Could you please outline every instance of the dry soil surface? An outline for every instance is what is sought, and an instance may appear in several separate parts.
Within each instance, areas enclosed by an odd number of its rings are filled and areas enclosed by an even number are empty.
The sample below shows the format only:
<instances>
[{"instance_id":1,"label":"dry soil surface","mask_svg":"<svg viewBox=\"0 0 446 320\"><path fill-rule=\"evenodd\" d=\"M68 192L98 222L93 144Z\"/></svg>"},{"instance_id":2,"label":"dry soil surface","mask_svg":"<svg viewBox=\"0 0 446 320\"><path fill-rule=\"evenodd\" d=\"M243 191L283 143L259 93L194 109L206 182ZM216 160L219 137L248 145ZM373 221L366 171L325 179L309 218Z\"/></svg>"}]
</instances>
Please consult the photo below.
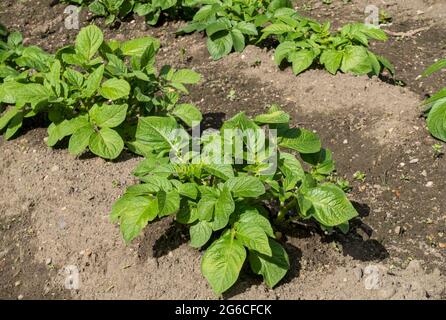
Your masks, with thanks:
<instances>
[{"instance_id":1,"label":"dry soil surface","mask_svg":"<svg viewBox=\"0 0 446 320\"><path fill-rule=\"evenodd\" d=\"M411 36L392 36L388 43L376 45L376 50L390 58L396 65L398 79L408 85L404 87L380 79L340 74L332 76L322 70L311 70L296 77L288 69L279 70L272 61L272 52L250 46L241 54L235 54L216 62L210 60L203 37L198 34L176 38L173 32L184 22L166 22L158 28L146 28L140 19L125 22L117 29L105 29L107 38L125 39L148 34L161 39L160 64L192 68L204 75L201 83L190 88L192 93L184 99L200 106L207 125L217 127L221 121L243 110L252 115L263 112L270 103L279 103L292 115L295 124L317 131L327 147L333 150L339 175L350 180L353 187L350 196L361 215L348 235L325 235L318 230L297 225L283 230L283 241L290 256L291 268L285 279L272 291L247 269L242 271L239 281L223 298L254 299L446 299L446 293L446 168L446 158L433 158L432 145L437 142L427 133L424 119L420 118L420 105L424 96L440 88L444 74L421 82L415 79L422 69L445 54L444 19L446 4L442 1L406 1L374 1L392 14L393 24L385 28L397 32L404 32L426 25L430 28ZM140 159L125 153L117 161L109 162L87 155L75 159L63 148L52 150L45 145L46 129L30 126L29 130L14 140L0 143L0 298L89 299L216 299L200 270L201 252L189 247L187 230L168 219L151 224L143 234L128 246L123 243L117 226L110 223L108 216L112 204L134 180L130 173ZM77 32L63 29L63 5L50 6L50 1L22 1L4 0L0 5L0 22L25 34L27 43L40 45L50 50L73 41ZM304 2L309 6L301 12L322 20L331 19L337 24L363 20L365 1L352 1L348 4L334 0L330 7L316 1L296 1L300 9ZM78 270L80 283L77 290L66 290L67 270ZM366 174L365 182L355 181L351 176L358 170ZM88 24L89 15L82 13L82 24Z\"/></svg>"}]
</instances>

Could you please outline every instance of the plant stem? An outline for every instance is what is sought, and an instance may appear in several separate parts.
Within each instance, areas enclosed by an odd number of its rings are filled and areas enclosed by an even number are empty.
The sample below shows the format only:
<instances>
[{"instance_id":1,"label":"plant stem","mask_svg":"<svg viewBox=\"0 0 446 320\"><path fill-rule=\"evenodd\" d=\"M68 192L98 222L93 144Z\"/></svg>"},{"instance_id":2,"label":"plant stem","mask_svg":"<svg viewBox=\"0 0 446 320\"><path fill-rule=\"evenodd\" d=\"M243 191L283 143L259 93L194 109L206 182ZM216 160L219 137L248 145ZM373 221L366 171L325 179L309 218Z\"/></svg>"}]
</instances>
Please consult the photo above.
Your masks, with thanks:
<instances>
[{"instance_id":1,"label":"plant stem","mask_svg":"<svg viewBox=\"0 0 446 320\"><path fill-rule=\"evenodd\" d=\"M286 205L281 207L281 208L276 219L277 222L283 222L285 219L286 214L290 209L296 205L296 199L294 199L291 201Z\"/></svg>"}]
</instances>

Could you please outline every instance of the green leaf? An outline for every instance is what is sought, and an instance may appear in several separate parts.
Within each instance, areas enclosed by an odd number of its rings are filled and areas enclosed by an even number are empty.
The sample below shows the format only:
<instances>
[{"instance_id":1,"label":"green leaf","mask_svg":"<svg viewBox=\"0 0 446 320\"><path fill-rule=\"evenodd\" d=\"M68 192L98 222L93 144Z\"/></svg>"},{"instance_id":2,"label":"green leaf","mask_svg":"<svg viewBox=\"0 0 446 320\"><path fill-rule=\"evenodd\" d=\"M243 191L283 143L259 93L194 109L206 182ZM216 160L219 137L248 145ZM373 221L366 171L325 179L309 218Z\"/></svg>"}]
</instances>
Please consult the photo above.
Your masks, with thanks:
<instances>
[{"instance_id":1,"label":"green leaf","mask_svg":"<svg viewBox=\"0 0 446 320\"><path fill-rule=\"evenodd\" d=\"M430 111L427 119L427 123L429 130L433 136L445 142L446 142L446 101L440 100L436 103L435 103Z\"/></svg>"},{"instance_id":2,"label":"green leaf","mask_svg":"<svg viewBox=\"0 0 446 320\"><path fill-rule=\"evenodd\" d=\"M264 280L268 287L273 288L286 274L289 268L289 259L287 254L284 248L277 242L269 238L269 245L272 252L272 256L267 256L254 251L249 251L249 260L252 271L255 273L263 276Z\"/></svg>"},{"instance_id":3,"label":"green leaf","mask_svg":"<svg viewBox=\"0 0 446 320\"><path fill-rule=\"evenodd\" d=\"M187 197L191 199L196 199L198 194L198 190L195 183L183 183L178 187L178 191L180 195Z\"/></svg>"},{"instance_id":4,"label":"green leaf","mask_svg":"<svg viewBox=\"0 0 446 320\"><path fill-rule=\"evenodd\" d=\"M274 60L277 65L280 65L284 59L288 57L290 53L294 52L296 49L296 45L294 42L290 41L286 41L278 45L276 49L275 48Z\"/></svg>"},{"instance_id":5,"label":"green leaf","mask_svg":"<svg viewBox=\"0 0 446 320\"><path fill-rule=\"evenodd\" d=\"M197 206L199 218L200 220L211 221L213 217L216 200L216 198L208 196L203 196L198 203L198 206Z\"/></svg>"},{"instance_id":6,"label":"green leaf","mask_svg":"<svg viewBox=\"0 0 446 320\"><path fill-rule=\"evenodd\" d=\"M342 224L352 219L358 215L357 212L342 190L334 185L330 184L326 184L321 186L310 189L304 193L305 199L309 200L313 206L314 210L314 214L313 215L315 219L325 226L332 227Z\"/></svg>"},{"instance_id":7,"label":"green leaf","mask_svg":"<svg viewBox=\"0 0 446 320\"><path fill-rule=\"evenodd\" d=\"M151 175L149 176L141 177L140 180L150 185L157 190L157 192L161 190L168 192L172 191L172 186L171 182L167 178L158 176L156 175Z\"/></svg>"},{"instance_id":8,"label":"green leaf","mask_svg":"<svg viewBox=\"0 0 446 320\"><path fill-rule=\"evenodd\" d=\"M7 40L8 44L9 45L15 47L21 44L23 40L23 37L21 33L19 32L13 32L11 33L10 33Z\"/></svg>"},{"instance_id":9,"label":"green leaf","mask_svg":"<svg viewBox=\"0 0 446 320\"><path fill-rule=\"evenodd\" d=\"M206 244L209 240L211 238L212 232L212 228L210 223L206 221L198 221L198 222L191 226L189 230L191 240L190 244L192 247L199 248Z\"/></svg>"},{"instance_id":10,"label":"green leaf","mask_svg":"<svg viewBox=\"0 0 446 320\"><path fill-rule=\"evenodd\" d=\"M181 119L184 123L190 127L197 125L202 121L202 115L200 111L193 105L189 104L178 104L180 105L176 105L174 109L172 110L172 114Z\"/></svg>"},{"instance_id":11,"label":"green leaf","mask_svg":"<svg viewBox=\"0 0 446 320\"><path fill-rule=\"evenodd\" d=\"M127 113L128 106L127 104L119 105L110 105L104 104L104 105L96 107L93 112L89 115L96 125L102 128L114 128L118 126L123 123L126 117Z\"/></svg>"},{"instance_id":12,"label":"green leaf","mask_svg":"<svg viewBox=\"0 0 446 320\"><path fill-rule=\"evenodd\" d=\"M243 132L247 131L248 130L260 130L259 126L255 124L255 122L248 118L244 112L241 112L236 115L230 119L225 122L224 123L221 129L222 134L224 137L224 131L227 129L239 129Z\"/></svg>"},{"instance_id":13,"label":"green leaf","mask_svg":"<svg viewBox=\"0 0 446 320\"><path fill-rule=\"evenodd\" d=\"M77 53L80 54L88 60L91 60L97 52L99 48L103 42L103 33L96 25L91 25L81 29L76 39L75 48Z\"/></svg>"},{"instance_id":14,"label":"green leaf","mask_svg":"<svg viewBox=\"0 0 446 320\"><path fill-rule=\"evenodd\" d=\"M368 51L365 47L359 46L350 46L346 48L343 57L341 69L344 73L351 72L358 75L367 74L371 72L372 68L368 53Z\"/></svg>"},{"instance_id":15,"label":"green leaf","mask_svg":"<svg viewBox=\"0 0 446 320\"><path fill-rule=\"evenodd\" d=\"M69 136L75 133L79 129L85 126L89 125L88 119L88 115L78 115L78 116L69 120L64 120L59 123L52 123L48 128L48 139L47 144L50 148L57 144L57 142L61 140L65 137Z\"/></svg>"},{"instance_id":16,"label":"green leaf","mask_svg":"<svg viewBox=\"0 0 446 320\"><path fill-rule=\"evenodd\" d=\"M105 159L113 160L117 158L121 153L124 147L124 143L121 137L117 132L112 129L105 127L91 135L90 139L89 146L90 151L99 156Z\"/></svg>"},{"instance_id":17,"label":"green leaf","mask_svg":"<svg viewBox=\"0 0 446 320\"><path fill-rule=\"evenodd\" d=\"M128 74L128 69L125 63L125 62L115 55L107 53L106 55L107 57L108 63L106 67L106 69L111 75L120 77L121 76L127 76Z\"/></svg>"},{"instance_id":18,"label":"green leaf","mask_svg":"<svg viewBox=\"0 0 446 320\"><path fill-rule=\"evenodd\" d=\"M139 163L135 170L134 169L132 173L137 177L143 177L147 175L154 175L166 178L175 173L173 166L169 163L170 159L167 157L162 158L152 155Z\"/></svg>"},{"instance_id":19,"label":"green leaf","mask_svg":"<svg viewBox=\"0 0 446 320\"><path fill-rule=\"evenodd\" d=\"M20 105L25 105L23 104L29 103L34 106L41 102L46 100L50 98L51 92L47 88L42 85L34 83L32 83L17 87L16 94L16 103Z\"/></svg>"},{"instance_id":20,"label":"green leaf","mask_svg":"<svg viewBox=\"0 0 446 320\"><path fill-rule=\"evenodd\" d=\"M22 89L20 88L27 85L13 81L9 81L11 82L5 82L0 84L0 102L3 102L7 104L15 104L16 102L17 93Z\"/></svg>"},{"instance_id":21,"label":"green leaf","mask_svg":"<svg viewBox=\"0 0 446 320\"><path fill-rule=\"evenodd\" d=\"M279 139L279 145L282 147L291 149L303 153L314 153L318 152L321 148L321 142L317 134L302 128L292 128L280 129L280 127L278 133Z\"/></svg>"},{"instance_id":22,"label":"green leaf","mask_svg":"<svg viewBox=\"0 0 446 320\"><path fill-rule=\"evenodd\" d=\"M235 197L253 197L253 198L261 196L265 193L265 188L262 182L258 178L251 176L245 176L243 177L237 177L231 178L225 182L225 186L232 192Z\"/></svg>"},{"instance_id":23,"label":"green leaf","mask_svg":"<svg viewBox=\"0 0 446 320\"><path fill-rule=\"evenodd\" d=\"M208 165L204 165L203 168L206 171L210 174L219 178L225 181L233 177L234 177L234 172L233 168L231 164L210 164Z\"/></svg>"},{"instance_id":24,"label":"green leaf","mask_svg":"<svg viewBox=\"0 0 446 320\"><path fill-rule=\"evenodd\" d=\"M99 90L99 93L105 98L113 101L128 96L130 92L130 86L128 82L124 80L115 78L113 78L104 82Z\"/></svg>"},{"instance_id":25,"label":"green leaf","mask_svg":"<svg viewBox=\"0 0 446 320\"><path fill-rule=\"evenodd\" d=\"M216 231L222 229L227 226L230 216L235 210L235 204L230 191L225 187L221 192L219 197L215 203L214 218L212 225L213 230Z\"/></svg>"},{"instance_id":26,"label":"green leaf","mask_svg":"<svg viewBox=\"0 0 446 320\"><path fill-rule=\"evenodd\" d=\"M219 10L220 6L210 5L204 5L197 11L193 18L193 21L200 21L207 20L213 16L214 16L217 11ZM212 3L214 2L209 2Z\"/></svg>"},{"instance_id":27,"label":"green leaf","mask_svg":"<svg viewBox=\"0 0 446 320\"><path fill-rule=\"evenodd\" d=\"M157 194L158 207L159 211L159 217L161 217L169 215L176 213L179 209L180 205L180 198L179 194L176 190L172 190L168 192L164 191L165 190L160 190Z\"/></svg>"},{"instance_id":28,"label":"green leaf","mask_svg":"<svg viewBox=\"0 0 446 320\"><path fill-rule=\"evenodd\" d=\"M389 60L381 56L377 56L378 60L384 68L385 68L393 75L395 75L395 68Z\"/></svg>"},{"instance_id":29,"label":"green leaf","mask_svg":"<svg viewBox=\"0 0 446 320\"><path fill-rule=\"evenodd\" d=\"M236 210L240 212L240 214L237 221L242 224L248 224L255 225L261 228L266 235L273 238L275 237L271 224L268 218L261 214L258 209L250 207L242 207L242 209L238 205Z\"/></svg>"},{"instance_id":30,"label":"green leaf","mask_svg":"<svg viewBox=\"0 0 446 320\"><path fill-rule=\"evenodd\" d=\"M222 18L218 20L209 24L206 28L206 33L208 37L212 36L214 34L221 31L229 31L232 27L231 23L228 19L224 18Z\"/></svg>"},{"instance_id":31,"label":"green leaf","mask_svg":"<svg viewBox=\"0 0 446 320\"><path fill-rule=\"evenodd\" d=\"M17 108L13 107L14 108L11 108L4 113L2 115L0 118L0 131L4 129L8 124L17 114L17 113L21 111Z\"/></svg>"},{"instance_id":32,"label":"green leaf","mask_svg":"<svg viewBox=\"0 0 446 320\"><path fill-rule=\"evenodd\" d=\"M257 28L256 28L255 24L244 21L240 21L235 27L236 29L240 31L244 34L246 35L257 36L258 34Z\"/></svg>"},{"instance_id":33,"label":"green leaf","mask_svg":"<svg viewBox=\"0 0 446 320\"><path fill-rule=\"evenodd\" d=\"M160 152L165 151L171 151L176 149L181 141L186 138L187 134L184 130L180 129L175 119L171 117L153 117L140 118L138 124L136 135L137 140L149 145L151 148Z\"/></svg>"},{"instance_id":34,"label":"green leaf","mask_svg":"<svg viewBox=\"0 0 446 320\"><path fill-rule=\"evenodd\" d=\"M424 101L424 104L431 104L440 100L444 98L446 98L446 88L444 88L442 89L433 95L429 98Z\"/></svg>"},{"instance_id":35,"label":"green leaf","mask_svg":"<svg viewBox=\"0 0 446 320\"><path fill-rule=\"evenodd\" d=\"M187 225L194 223L198 218L198 211L196 207L191 207L188 205L182 205L181 204L180 209L177 213L176 217L176 221L177 221L182 224L189 224Z\"/></svg>"},{"instance_id":36,"label":"green leaf","mask_svg":"<svg viewBox=\"0 0 446 320\"><path fill-rule=\"evenodd\" d=\"M321 55L320 58L320 63L324 65L327 70L332 74L336 74L341 65L343 54L341 51L339 51L332 49L328 49L330 50L324 50Z\"/></svg>"},{"instance_id":37,"label":"green leaf","mask_svg":"<svg viewBox=\"0 0 446 320\"><path fill-rule=\"evenodd\" d=\"M4 135L4 137L6 140L10 140L18 131L22 126L23 122L24 114L23 112L18 112L10 121L8 125L7 129Z\"/></svg>"},{"instance_id":38,"label":"green leaf","mask_svg":"<svg viewBox=\"0 0 446 320\"><path fill-rule=\"evenodd\" d=\"M232 38L233 44L235 51L239 52L243 52L243 49L244 51L246 45L245 42L245 37L242 32L237 29L233 29L230 33Z\"/></svg>"},{"instance_id":39,"label":"green leaf","mask_svg":"<svg viewBox=\"0 0 446 320\"><path fill-rule=\"evenodd\" d=\"M120 48L122 53L123 54L127 56L142 56L145 51L149 46L153 45L154 46L156 52L158 50L160 46L160 42L156 39L151 37L142 37L144 38L139 38L130 40L123 43Z\"/></svg>"},{"instance_id":40,"label":"green leaf","mask_svg":"<svg viewBox=\"0 0 446 320\"><path fill-rule=\"evenodd\" d=\"M125 195L134 196L141 196L145 195L146 196L150 194L157 193L160 189L159 187L153 184L150 184L143 183L139 184L133 185L127 188L125 192Z\"/></svg>"},{"instance_id":41,"label":"green leaf","mask_svg":"<svg viewBox=\"0 0 446 320\"><path fill-rule=\"evenodd\" d=\"M231 34L229 33L221 35L220 32L219 32L207 38L207 47L210 54L214 60L218 60L227 55L232 51L233 44L233 40Z\"/></svg>"},{"instance_id":42,"label":"green leaf","mask_svg":"<svg viewBox=\"0 0 446 320\"><path fill-rule=\"evenodd\" d=\"M203 275L209 282L213 290L217 294L221 294L230 288L237 280L241 269L246 258L246 251L242 244L239 240L231 238L231 234L226 234L213 243L203 255L201 267Z\"/></svg>"},{"instance_id":43,"label":"green leaf","mask_svg":"<svg viewBox=\"0 0 446 320\"><path fill-rule=\"evenodd\" d=\"M101 65L91 73L85 81L84 84L84 88L82 92L83 96L86 97L90 97L94 95L99 88L103 77L104 69L104 65Z\"/></svg>"},{"instance_id":44,"label":"green leaf","mask_svg":"<svg viewBox=\"0 0 446 320\"><path fill-rule=\"evenodd\" d=\"M294 155L287 153L280 152L280 159L279 168L284 176L283 185L285 191L289 191L295 187L297 183L305 179L305 173L303 169L301 164Z\"/></svg>"},{"instance_id":45,"label":"green leaf","mask_svg":"<svg viewBox=\"0 0 446 320\"><path fill-rule=\"evenodd\" d=\"M289 56L288 59L292 64L293 73L296 75L300 74L302 72L307 69L312 65L314 58L314 54L312 51L304 49L296 52L292 52Z\"/></svg>"},{"instance_id":46,"label":"green leaf","mask_svg":"<svg viewBox=\"0 0 446 320\"><path fill-rule=\"evenodd\" d=\"M361 30L361 32L365 34L370 38L381 41L385 41L389 39L388 38L385 32L377 27L373 25L367 25L363 24Z\"/></svg>"},{"instance_id":47,"label":"green leaf","mask_svg":"<svg viewBox=\"0 0 446 320\"><path fill-rule=\"evenodd\" d=\"M275 23L273 24L272 24L263 29L262 32L264 34L270 34L279 35L290 32L295 32L295 29L291 26L287 24L283 23Z\"/></svg>"},{"instance_id":48,"label":"green leaf","mask_svg":"<svg viewBox=\"0 0 446 320\"><path fill-rule=\"evenodd\" d=\"M153 200L149 197L145 196L139 196L135 197L131 196L122 196L113 206L111 216L112 221L117 221L119 218L120 224L120 228L124 238L127 243L134 239L142 230L146 226L148 222L154 220L157 216L158 210L157 205L157 201Z\"/></svg>"},{"instance_id":49,"label":"green leaf","mask_svg":"<svg viewBox=\"0 0 446 320\"><path fill-rule=\"evenodd\" d=\"M91 125L87 125L79 129L70 137L68 149L70 154L74 155L78 155L81 153L88 147L91 135L95 133L95 132Z\"/></svg>"},{"instance_id":50,"label":"green leaf","mask_svg":"<svg viewBox=\"0 0 446 320\"><path fill-rule=\"evenodd\" d=\"M424 76L428 76L434 73L439 71L444 68L446 68L446 59L442 59L433 64L429 67L426 70L422 75Z\"/></svg>"},{"instance_id":51,"label":"green leaf","mask_svg":"<svg viewBox=\"0 0 446 320\"><path fill-rule=\"evenodd\" d=\"M106 16L107 14L106 7L105 9L104 5L99 2L99 0L95 0L88 6L89 10L94 14L98 16Z\"/></svg>"},{"instance_id":52,"label":"green leaf","mask_svg":"<svg viewBox=\"0 0 446 320\"><path fill-rule=\"evenodd\" d=\"M67 68L64 73L64 77L69 83L70 84L77 87L77 88L81 88L84 82L84 78L82 74L79 72L73 69Z\"/></svg>"},{"instance_id":53,"label":"green leaf","mask_svg":"<svg viewBox=\"0 0 446 320\"><path fill-rule=\"evenodd\" d=\"M49 70L49 65L52 60L52 56L43 51L41 48L35 46L25 47L21 53L21 56L15 59L16 64L21 67L29 69L35 69L41 72L45 72Z\"/></svg>"},{"instance_id":54,"label":"green leaf","mask_svg":"<svg viewBox=\"0 0 446 320\"><path fill-rule=\"evenodd\" d=\"M286 112L279 110L277 111L272 112L265 114L256 116L254 120L258 123L265 124L276 124L289 123L290 119L290 117Z\"/></svg>"},{"instance_id":55,"label":"green leaf","mask_svg":"<svg viewBox=\"0 0 446 320\"><path fill-rule=\"evenodd\" d=\"M244 222L236 224L236 238L242 242L245 246L251 250L253 250L265 255L270 256L272 255L271 249L268 241L268 237L261 227L257 225L250 223L242 223Z\"/></svg>"},{"instance_id":56,"label":"green leaf","mask_svg":"<svg viewBox=\"0 0 446 320\"><path fill-rule=\"evenodd\" d=\"M178 82L184 84L195 84L199 82L201 78L200 74L192 70L188 69L182 69L173 73L172 77L170 80L173 82Z\"/></svg>"}]
</instances>

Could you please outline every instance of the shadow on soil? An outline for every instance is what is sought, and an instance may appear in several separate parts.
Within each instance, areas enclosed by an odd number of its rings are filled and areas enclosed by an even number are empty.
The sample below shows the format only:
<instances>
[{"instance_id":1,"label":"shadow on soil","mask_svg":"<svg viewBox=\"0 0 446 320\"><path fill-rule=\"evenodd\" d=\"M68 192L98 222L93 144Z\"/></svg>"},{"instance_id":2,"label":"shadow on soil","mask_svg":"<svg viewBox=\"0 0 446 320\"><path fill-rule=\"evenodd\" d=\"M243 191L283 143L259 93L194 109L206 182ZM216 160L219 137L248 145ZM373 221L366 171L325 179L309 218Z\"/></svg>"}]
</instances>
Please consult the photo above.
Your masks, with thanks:
<instances>
[{"instance_id":1,"label":"shadow on soil","mask_svg":"<svg viewBox=\"0 0 446 320\"><path fill-rule=\"evenodd\" d=\"M376 240L370 239L373 232L372 228L365 224L361 219L369 215L370 211L369 206L355 202L354 205L360 216L351 222L351 228L349 233L345 235L339 232L335 232L331 234L327 235L318 227L316 223L284 225L277 228L285 235L281 242L284 246L289 256L290 268L286 276L279 284L279 286L290 282L295 278L299 277L301 268L302 250L287 241L287 237L291 237L301 239L311 239L316 233L322 243L326 243L337 242L342 248L342 253L360 261L380 261L387 258L389 254L384 246ZM172 219L165 219L156 222L145 229L144 236L139 245L138 251L141 261L145 261L150 256L157 258L163 257L171 251L176 249L189 241L189 235L187 226L177 223ZM253 286L259 285L262 281L261 277L254 275L250 268L246 263L240 275L239 281L228 292L223 295L223 299L228 299L238 295L246 291Z\"/></svg>"}]
</instances>

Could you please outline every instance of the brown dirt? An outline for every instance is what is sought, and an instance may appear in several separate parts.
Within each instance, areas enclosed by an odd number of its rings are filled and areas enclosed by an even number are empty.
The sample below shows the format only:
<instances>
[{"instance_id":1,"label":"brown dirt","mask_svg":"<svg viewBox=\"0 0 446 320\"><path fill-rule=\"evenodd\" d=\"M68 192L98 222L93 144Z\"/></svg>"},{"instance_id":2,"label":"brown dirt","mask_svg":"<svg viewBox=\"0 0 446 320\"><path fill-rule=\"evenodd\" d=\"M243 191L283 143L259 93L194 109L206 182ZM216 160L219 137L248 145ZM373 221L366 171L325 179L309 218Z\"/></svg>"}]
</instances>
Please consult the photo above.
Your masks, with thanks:
<instances>
[{"instance_id":1,"label":"brown dirt","mask_svg":"<svg viewBox=\"0 0 446 320\"><path fill-rule=\"evenodd\" d=\"M291 271L275 290L269 290L247 270L243 271L239 282L223 297L242 299L384 299L395 298L422 299L426 298L445 299L446 237L445 158L433 158L431 146L436 142L429 136L419 112L422 95L439 88L441 83L429 80L418 83L414 79L421 69L444 54L444 25L436 24L432 32L421 33L416 39L392 39L387 45L375 46L395 62L399 78L408 84L407 89L374 79L344 75L331 76L320 70L311 70L295 78L289 70L279 71L271 62L271 53L251 46L242 54L234 54L218 62L210 61L201 34L176 38L172 33L182 22L172 22L155 29L146 29L138 18L133 22L123 23L118 30L106 29L106 37L123 39L149 34L159 37L163 45L160 55L161 62L195 69L204 75L201 84L193 87L187 100L199 106L205 115L207 125L212 126L242 110L255 115L274 102L280 103L293 117L296 124L315 130L321 135L325 146L333 150L340 176L348 178L354 187L351 197L361 214L349 234L328 236L299 225L284 231L286 248L290 255ZM36 128L9 142L0 141L0 297L14 299L21 295L26 298L112 299L116 298L175 299L215 298L200 271L200 252L188 247L188 232L170 220L159 221L149 226L143 234L129 246L124 245L117 227L109 222L108 215L113 202L133 180L130 173L139 159L126 153L113 163L90 157L74 160L65 149L49 150L43 141L46 134L44 129ZM10 28L24 32L28 43L38 44L50 50L73 41L76 32L65 30L60 18L64 5L49 6L50 1L33 2L5 0L0 5L0 21ZM424 21L429 22L446 10L446 4L435 0L426 5L420 0L388 8L397 20L394 25L412 29ZM337 22L361 20L364 1L355 1L345 6L335 0L332 6L320 6L312 11ZM80 272L80 290L65 290L64 266L75 265ZM379 289L364 289L371 277L366 271L376 266ZM368 174L365 183L354 181L352 174L359 170ZM179 56L182 48L187 50L183 61ZM235 90L235 100L227 96L231 90ZM424 10L426 15L416 15L417 10ZM252 66L255 61L261 61L260 66Z\"/></svg>"}]
</instances>

